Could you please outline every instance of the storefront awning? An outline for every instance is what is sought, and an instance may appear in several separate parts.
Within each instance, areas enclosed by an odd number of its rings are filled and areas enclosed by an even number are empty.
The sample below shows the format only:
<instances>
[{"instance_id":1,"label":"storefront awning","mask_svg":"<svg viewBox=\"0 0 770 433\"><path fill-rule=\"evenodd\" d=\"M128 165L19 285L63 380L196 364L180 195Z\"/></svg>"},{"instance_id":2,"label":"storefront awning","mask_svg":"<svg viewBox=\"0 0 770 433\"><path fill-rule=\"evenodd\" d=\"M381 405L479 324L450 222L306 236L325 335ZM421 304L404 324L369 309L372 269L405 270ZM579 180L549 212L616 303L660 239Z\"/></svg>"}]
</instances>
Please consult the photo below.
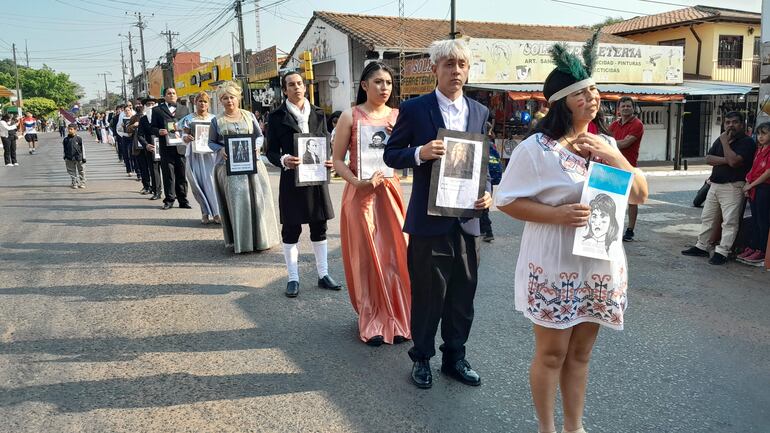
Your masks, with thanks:
<instances>
[{"instance_id":1,"label":"storefront awning","mask_svg":"<svg viewBox=\"0 0 770 433\"><path fill-rule=\"evenodd\" d=\"M756 88L755 85L696 80L686 80L680 85L642 85L620 84L599 84L598 86L604 100L616 100L623 96L630 96L641 102L659 102L682 101L688 96L723 95L744 95ZM507 92L509 97L513 100L525 100L532 99L544 101L545 99L542 93L542 84L469 84L465 86L471 90L484 90L498 92Z\"/></svg>"}]
</instances>

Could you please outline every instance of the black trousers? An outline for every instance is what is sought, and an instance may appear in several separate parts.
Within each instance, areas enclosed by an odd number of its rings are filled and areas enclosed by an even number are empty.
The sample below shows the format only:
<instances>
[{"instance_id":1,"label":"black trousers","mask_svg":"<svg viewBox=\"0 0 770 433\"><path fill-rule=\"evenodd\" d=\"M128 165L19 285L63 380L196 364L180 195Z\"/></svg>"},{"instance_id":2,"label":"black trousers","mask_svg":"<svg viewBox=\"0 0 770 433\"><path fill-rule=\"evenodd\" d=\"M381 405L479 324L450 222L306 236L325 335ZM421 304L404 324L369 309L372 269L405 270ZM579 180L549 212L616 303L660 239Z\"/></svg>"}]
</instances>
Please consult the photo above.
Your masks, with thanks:
<instances>
[{"instance_id":1,"label":"black trousers","mask_svg":"<svg viewBox=\"0 0 770 433\"><path fill-rule=\"evenodd\" d=\"M447 235L427 237L411 236L407 252L408 266L412 291L411 329L414 346L409 350L409 356L413 361L429 359L435 355L435 337L439 322L441 322L441 335L443 343L440 347L443 363L452 363L465 358L465 344L469 335L474 315L473 303L476 291L479 260L479 242L477 237L464 233L458 222Z\"/></svg>"},{"instance_id":2,"label":"black trousers","mask_svg":"<svg viewBox=\"0 0 770 433\"><path fill-rule=\"evenodd\" d=\"M302 225L287 225L283 224L281 229L282 241L286 244L293 244L297 243L302 231ZM316 242L326 240L327 224L327 220L322 221L317 221L308 223L310 230L310 237L311 241Z\"/></svg>"},{"instance_id":3,"label":"black trousers","mask_svg":"<svg viewBox=\"0 0 770 433\"><path fill-rule=\"evenodd\" d=\"M763 251L767 248L768 235L770 228L770 184L764 183L755 187L755 193L754 200L750 201L753 225L749 247Z\"/></svg>"},{"instance_id":4,"label":"black trousers","mask_svg":"<svg viewBox=\"0 0 770 433\"><path fill-rule=\"evenodd\" d=\"M136 167L142 182L143 189L147 190L151 190L151 181L150 168L146 156L147 151L140 150L139 154L135 156L135 159L137 167Z\"/></svg>"},{"instance_id":5,"label":"black trousers","mask_svg":"<svg viewBox=\"0 0 770 433\"><path fill-rule=\"evenodd\" d=\"M186 157L177 153L175 149L171 151L161 154L161 167L163 182L164 196L164 203L172 203L178 199L179 205L188 204L187 194L188 184L186 177Z\"/></svg>"},{"instance_id":6,"label":"black trousers","mask_svg":"<svg viewBox=\"0 0 770 433\"><path fill-rule=\"evenodd\" d=\"M126 169L126 173L130 173L134 171L133 162L131 156L131 148L132 142L131 138L127 137L122 137L118 136L118 140L120 153L121 158L124 163Z\"/></svg>"},{"instance_id":7,"label":"black trousers","mask_svg":"<svg viewBox=\"0 0 770 433\"><path fill-rule=\"evenodd\" d=\"M160 161L155 161L153 152L145 151L142 154L145 160L145 164L147 165L150 187L150 191L155 195L160 196L162 190L161 179L162 179L160 165Z\"/></svg>"},{"instance_id":8,"label":"black trousers","mask_svg":"<svg viewBox=\"0 0 770 433\"><path fill-rule=\"evenodd\" d=\"M3 137L2 142L4 149L4 160L5 164L13 164L17 163L16 148L17 137L14 130L9 135L9 137Z\"/></svg>"}]
</instances>

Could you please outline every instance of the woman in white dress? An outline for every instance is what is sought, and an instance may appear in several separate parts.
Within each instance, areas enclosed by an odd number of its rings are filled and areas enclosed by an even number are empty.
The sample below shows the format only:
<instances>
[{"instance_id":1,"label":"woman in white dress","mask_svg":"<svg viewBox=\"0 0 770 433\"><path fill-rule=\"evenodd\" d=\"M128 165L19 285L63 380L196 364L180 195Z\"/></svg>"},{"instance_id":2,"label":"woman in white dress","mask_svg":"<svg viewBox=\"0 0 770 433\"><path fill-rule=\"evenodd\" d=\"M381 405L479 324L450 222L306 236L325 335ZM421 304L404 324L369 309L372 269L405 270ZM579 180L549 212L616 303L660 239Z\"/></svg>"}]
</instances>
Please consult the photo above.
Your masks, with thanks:
<instances>
[{"instance_id":1,"label":"woman in white dress","mask_svg":"<svg viewBox=\"0 0 770 433\"><path fill-rule=\"evenodd\" d=\"M185 152L187 162L186 169L186 174L192 194L199 204L202 215L201 222L206 225L211 222L220 223L220 212L214 182L214 169L217 156L206 146L207 152L195 152L193 141L200 138L194 137L195 131L191 130L191 123L210 123L215 116L209 112L209 96L204 92L199 92L195 97L195 111L182 118L176 127L185 132L182 138L187 145ZM205 136L206 144L208 144L208 136Z\"/></svg>"},{"instance_id":2,"label":"woman in white dress","mask_svg":"<svg viewBox=\"0 0 770 433\"><path fill-rule=\"evenodd\" d=\"M534 323L535 349L530 371L530 384L539 425L539 433L555 432L554 409L557 387L561 390L564 416L564 432L584 432L582 421L590 355L601 325L618 330L623 329L623 312L626 306L627 271L625 255L620 245L609 250L609 261L572 255L572 246L577 228L582 236L591 215L590 207L579 203L589 161L597 161L629 171L636 171L620 153L614 140L607 135L600 111L600 95L591 77L594 48L588 45L585 66L562 45L556 44L552 51L557 68L547 76L543 92L550 105L549 113L535 126L534 133L515 147L494 199L498 208L510 216L526 222L515 272L515 307ZM634 176L629 203L642 204L648 195L644 175ZM588 132L588 125L593 121L600 126L599 136ZM587 44L595 44L596 36Z\"/></svg>"}]
</instances>

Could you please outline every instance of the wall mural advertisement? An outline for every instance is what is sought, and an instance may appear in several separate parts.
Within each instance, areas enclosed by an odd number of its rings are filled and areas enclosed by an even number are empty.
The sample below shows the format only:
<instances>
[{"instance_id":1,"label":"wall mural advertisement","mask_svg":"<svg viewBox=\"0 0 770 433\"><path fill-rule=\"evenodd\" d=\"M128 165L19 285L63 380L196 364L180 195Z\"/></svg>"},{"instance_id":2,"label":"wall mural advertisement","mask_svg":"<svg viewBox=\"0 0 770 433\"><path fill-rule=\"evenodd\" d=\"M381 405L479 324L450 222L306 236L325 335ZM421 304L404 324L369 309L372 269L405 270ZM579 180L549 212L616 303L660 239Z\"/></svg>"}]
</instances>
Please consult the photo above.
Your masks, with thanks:
<instances>
[{"instance_id":1,"label":"wall mural advertisement","mask_svg":"<svg viewBox=\"0 0 770 433\"><path fill-rule=\"evenodd\" d=\"M469 83L497 83L502 84L525 83L542 83L554 66L550 56L550 48L556 41L505 40L501 39L482 39L470 38L469 43L473 56L469 77ZM678 84L683 82L683 47L599 43L598 60L593 76L598 83L651 84ZM568 47L579 56L584 42L567 42Z\"/></svg>"}]
</instances>

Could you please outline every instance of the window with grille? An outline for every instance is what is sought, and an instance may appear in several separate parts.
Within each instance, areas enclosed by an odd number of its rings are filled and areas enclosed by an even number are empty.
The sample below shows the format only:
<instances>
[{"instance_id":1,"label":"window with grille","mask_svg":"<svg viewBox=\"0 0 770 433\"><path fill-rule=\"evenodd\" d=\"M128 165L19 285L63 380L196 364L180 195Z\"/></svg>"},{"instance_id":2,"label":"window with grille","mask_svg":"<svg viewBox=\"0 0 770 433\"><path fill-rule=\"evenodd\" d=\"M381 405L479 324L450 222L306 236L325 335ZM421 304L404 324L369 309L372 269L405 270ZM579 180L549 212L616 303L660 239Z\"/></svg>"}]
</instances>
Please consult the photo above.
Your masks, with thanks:
<instances>
[{"instance_id":1,"label":"window with grille","mask_svg":"<svg viewBox=\"0 0 770 433\"><path fill-rule=\"evenodd\" d=\"M719 35L718 60L718 66L732 68L741 68L741 63L743 48L743 36Z\"/></svg>"},{"instance_id":2,"label":"window with grille","mask_svg":"<svg viewBox=\"0 0 770 433\"><path fill-rule=\"evenodd\" d=\"M682 39L667 40L658 42L659 47L660 46L673 46L682 47L683 49L683 56L685 55L686 47L686 41L683 37Z\"/></svg>"}]
</instances>

